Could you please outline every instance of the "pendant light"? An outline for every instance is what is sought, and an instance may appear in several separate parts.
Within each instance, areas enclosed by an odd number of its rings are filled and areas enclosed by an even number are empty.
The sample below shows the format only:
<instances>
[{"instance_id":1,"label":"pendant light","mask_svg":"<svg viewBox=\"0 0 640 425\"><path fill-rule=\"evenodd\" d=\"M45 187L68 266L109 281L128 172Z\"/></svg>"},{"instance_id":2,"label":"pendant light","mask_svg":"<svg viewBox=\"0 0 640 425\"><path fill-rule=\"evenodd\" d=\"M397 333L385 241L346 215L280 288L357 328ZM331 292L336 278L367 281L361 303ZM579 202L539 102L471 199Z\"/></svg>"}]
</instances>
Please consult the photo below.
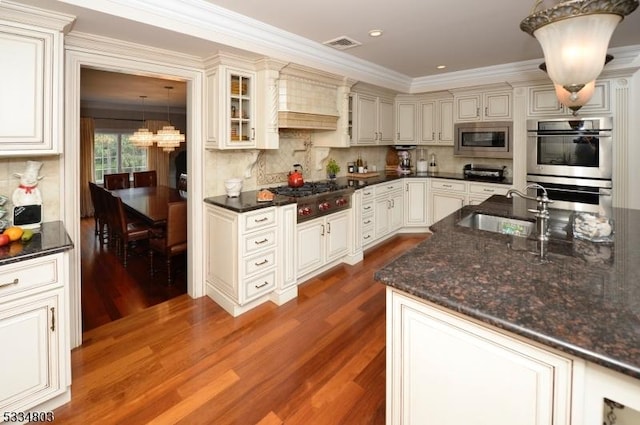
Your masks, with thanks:
<instances>
[{"instance_id":1,"label":"pendant light","mask_svg":"<svg viewBox=\"0 0 640 425\"><path fill-rule=\"evenodd\" d=\"M176 129L170 123L169 113L169 103L170 91L174 88L171 86L166 86L163 88L167 89L167 120L170 124L163 127L163 128L157 132L154 138L158 147L163 149L163 151L168 152L174 151L181 143L185 142L185 136Z\"/></svg>"},{"instance_id":2,"label":"pendant light","mask_svg":"<svg viewBox=\"0 0 640 425\"><path fill-rule=\"evenodd\" d=\"M521 22L520 28L537 39L543 50L548 75L555 85L559 86L569 94L568 100L576 106L582 106L588 101L587 96L580 97L579 92L588 84L593 83L602 71L604 64L599 58L605 57L610 39L617 25L627 15L633 12L639 5L639 0L567 0L547 9L536 11L543 0L537 0L530 15Z\"/></svg>"},{"instance_id":3,"label":"pendant light","mask_svg":"<svg viewBox=\"0 0 640 425\"><path fill-rule=\"evenodd\" d=\"M150 130L146 128L144 101L147 96L142 95L138 97L142 98L142 118L143 126L133 133L133 135L129 137L130 142L137 147L148 147L153 146L154 138L154 134Z\"/></svg>"}]
</instances>

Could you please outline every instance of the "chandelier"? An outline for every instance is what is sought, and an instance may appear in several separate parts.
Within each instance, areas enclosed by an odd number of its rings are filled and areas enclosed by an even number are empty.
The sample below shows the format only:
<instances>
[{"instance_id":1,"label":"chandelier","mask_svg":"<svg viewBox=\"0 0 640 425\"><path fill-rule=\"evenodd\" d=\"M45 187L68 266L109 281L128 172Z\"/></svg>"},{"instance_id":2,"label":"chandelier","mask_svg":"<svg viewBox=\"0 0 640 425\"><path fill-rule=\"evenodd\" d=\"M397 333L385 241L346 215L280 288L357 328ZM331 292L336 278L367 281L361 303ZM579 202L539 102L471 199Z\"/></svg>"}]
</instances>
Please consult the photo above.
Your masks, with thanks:
<instances>
[{"instance_id":1,"label":"chandelier","mask_svg":"<svg viewBox=\"0 0 640 425\"><path fill-rule=\"evenodd\" d=\"M148 96L139 96L142 100L142 118L143 126L134 132L132 136L131 135L129 139L132 144L137 147L149 147L153 145L154 139L154 135L148 128L144 127L145 123L145 118L144 99Z\"/></svg>"},{"instance_id":2,"label":"chandelier","mask_svg":"<svg viewBox=\"0 0 640 425\"><path fill-rule=\"evenodd\" d=\"M543 0L537 0L530 15L523 20L520 25L521 30L536 38L543 49L547 73L555 85L558 98L566 107L568 102L574 107L580 107L587 103L593 93L596 78L602 71L605 62L601 59L605 57L610 39L616 27L625 16L633 12L638 6L639 0L566 0L550 8L537 11Z\"/></svg>"},{"instance_id":3,"label":"chandelier","mask_svg":"<svg viewBox=\"0 0 640 425\"><path fill-rule=\"evenodd\" d=\"M181 143L185 142L185 138L184 134L181 134L179 130L175 129L175 127L171 125L169 117L169 103L170 91L174 88L171 86L166 86L163 88L167 89L167 120L170 124L165 126L160 130L157 133L154 137L154 141L156 142L158 147L163 149L163 151L168 152L174 151Z\"/></svg>"}]
</instances>

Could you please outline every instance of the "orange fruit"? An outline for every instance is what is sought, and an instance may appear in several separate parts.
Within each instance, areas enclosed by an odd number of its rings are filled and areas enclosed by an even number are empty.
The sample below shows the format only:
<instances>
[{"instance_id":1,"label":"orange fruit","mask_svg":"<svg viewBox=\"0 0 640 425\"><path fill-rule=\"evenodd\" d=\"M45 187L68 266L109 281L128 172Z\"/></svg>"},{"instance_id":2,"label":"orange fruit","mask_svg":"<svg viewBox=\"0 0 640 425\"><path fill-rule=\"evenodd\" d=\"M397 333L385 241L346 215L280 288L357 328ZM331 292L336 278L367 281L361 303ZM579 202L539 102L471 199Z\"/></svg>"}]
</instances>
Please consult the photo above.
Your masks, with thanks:
<instances>
[{"instance_id":1,"label":"orange fruit","mask_svg":"<svg viewBox=\"0 0 640 425\"><path fill-rule=\"evenodd\" d=\"M7 235L12 242L20 239L23 233L23 232L22 228L16 226L12 226L4 230L3 234Z\"/></svg>"}]
</instances>

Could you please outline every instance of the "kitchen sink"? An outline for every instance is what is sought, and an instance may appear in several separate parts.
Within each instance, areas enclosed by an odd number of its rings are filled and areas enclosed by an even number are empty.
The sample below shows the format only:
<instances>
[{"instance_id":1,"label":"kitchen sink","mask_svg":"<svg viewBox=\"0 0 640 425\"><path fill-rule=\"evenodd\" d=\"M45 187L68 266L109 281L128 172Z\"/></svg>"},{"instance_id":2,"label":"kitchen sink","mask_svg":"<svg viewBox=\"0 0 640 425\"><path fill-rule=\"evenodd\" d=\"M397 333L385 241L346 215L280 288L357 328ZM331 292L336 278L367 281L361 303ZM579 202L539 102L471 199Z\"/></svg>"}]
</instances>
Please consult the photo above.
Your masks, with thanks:
<instances>
[{"instance_id":1,"label":"kitchen sink","mask_svg":"<svg viewBox=\"0 0 640 425\"><path fill-rule=\"evenodd\" d=\"M535 222L491 215L477 212L473 212L459 220L457 225L474 229L479 230L525 237L529 236L535 228Z\"/></svg>"}]
</instances>

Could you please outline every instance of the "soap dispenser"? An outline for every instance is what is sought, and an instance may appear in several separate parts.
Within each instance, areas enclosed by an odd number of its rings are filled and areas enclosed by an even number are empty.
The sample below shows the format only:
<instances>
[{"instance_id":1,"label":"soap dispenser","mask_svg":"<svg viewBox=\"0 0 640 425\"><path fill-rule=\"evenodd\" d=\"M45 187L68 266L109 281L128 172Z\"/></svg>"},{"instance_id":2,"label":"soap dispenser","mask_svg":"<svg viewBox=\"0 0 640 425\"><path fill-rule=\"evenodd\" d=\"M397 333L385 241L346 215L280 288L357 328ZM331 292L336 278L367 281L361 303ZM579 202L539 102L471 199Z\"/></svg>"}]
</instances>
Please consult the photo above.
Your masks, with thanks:
<instances>
[{"instance_id":1,"label":"soap dispenser","mask_svg":"<svg viewBox=\"0 0 640 425\"><path fill-rule=\"evenodd\" d=\"M429 161L428 168L428 172L434 174L435 172L436 174L438 170L435 157L435 154L431 154L431 160Z\"/></svg>"}]
</instances>

